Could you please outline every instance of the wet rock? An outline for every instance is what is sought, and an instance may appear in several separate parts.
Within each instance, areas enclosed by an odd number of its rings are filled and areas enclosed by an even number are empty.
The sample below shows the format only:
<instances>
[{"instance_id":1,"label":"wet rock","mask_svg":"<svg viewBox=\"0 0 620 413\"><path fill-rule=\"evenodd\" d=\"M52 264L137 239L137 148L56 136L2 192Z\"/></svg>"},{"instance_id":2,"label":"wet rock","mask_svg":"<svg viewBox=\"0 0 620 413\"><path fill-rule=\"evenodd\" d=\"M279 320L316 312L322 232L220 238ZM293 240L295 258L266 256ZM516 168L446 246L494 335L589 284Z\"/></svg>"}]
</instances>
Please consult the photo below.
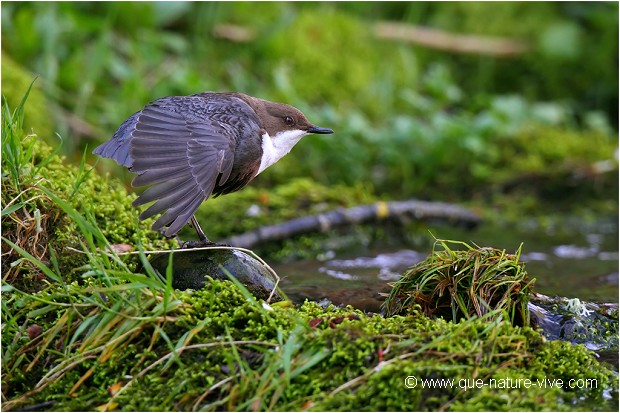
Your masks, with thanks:
<instances>
[{"instance_id":1,"label":"wet rock","mask_svg":"<svg viewBox=\"0 0 620 413\"><path fill-rule=\"evenodd\" d=\"M227 272L239 280L256 298L267 299L275 286L277 279L269 269L259 261L251 256L241 251L228 249L181 249L173 253L173 288L178 289L201 289L208 282L208 278L228 280ZM159 274L165 276L170 253L161 253L151 259L150 263ZM283 300L276 290L270 302Z\"/></svg>"},{"instance_id":2,"label":"wet rock","mask_svg":"<svg viewBox=\"0 0 620 413\"><path fill-rule=\"evenodd\" d=\"M549 297L542 294L533 293L528 304L532 321L539 327L548 340L562 340L569 341L574 344L583 344L591 350L613 350L616 354L616 365L617 363L617 352L619 345L618 331L619 327L618 312L618 303L601 304L592 302L585 302L575 298L570 299L565 297Z\"/></svg>"}]
</instances>

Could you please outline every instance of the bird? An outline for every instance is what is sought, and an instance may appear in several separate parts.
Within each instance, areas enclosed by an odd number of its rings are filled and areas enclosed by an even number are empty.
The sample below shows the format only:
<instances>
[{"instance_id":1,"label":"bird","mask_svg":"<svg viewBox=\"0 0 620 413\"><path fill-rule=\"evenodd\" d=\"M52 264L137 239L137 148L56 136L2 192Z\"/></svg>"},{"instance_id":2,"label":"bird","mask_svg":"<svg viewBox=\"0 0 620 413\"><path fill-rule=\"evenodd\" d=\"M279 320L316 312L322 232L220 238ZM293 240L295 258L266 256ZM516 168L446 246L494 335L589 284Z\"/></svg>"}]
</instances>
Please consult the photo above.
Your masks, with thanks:
<instances>
[{"instance_id":1,"label":"bird","mask_svg":"<svg viewBox=\"0 0 620 413\"><path fill-rule=\"evenodd\" d=\"M131 203L135 207L153 203L138 216L141 221L161 213L150 229L161 232L167 238L178 237L178 232L189 223L196 231L202 244L212 244L198 223L194 213L207 198L233 193L243 188L259 174L282 158L307 134L332 134L334 130L312 124L300 110L287 104L268 101L237 92L204 92L186 96L169 96L154 100L125 120L111 138L93 150L93 154L112 159L135 174L131 187L149 186Z\"/></svg>"}]
</instances>

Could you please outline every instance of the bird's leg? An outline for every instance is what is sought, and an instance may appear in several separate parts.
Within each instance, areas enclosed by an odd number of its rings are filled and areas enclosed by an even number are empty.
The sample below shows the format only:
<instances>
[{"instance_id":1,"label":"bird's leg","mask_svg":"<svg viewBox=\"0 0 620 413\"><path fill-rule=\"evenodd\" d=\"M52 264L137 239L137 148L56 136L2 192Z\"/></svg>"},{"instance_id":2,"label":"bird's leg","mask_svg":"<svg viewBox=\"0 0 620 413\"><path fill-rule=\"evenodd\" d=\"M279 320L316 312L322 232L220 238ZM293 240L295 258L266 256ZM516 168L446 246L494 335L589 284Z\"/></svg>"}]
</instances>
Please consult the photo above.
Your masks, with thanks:
<instances>
[{"instance_id":1,"label":"bird's leg","mask_svg":"<svg viewBox=\"0 0 620 413\"><path fill-rule=\"evenodd\" d=\"M194 215L192 217L189 223L196 231L200 239L196 241L187 241L180 243L181 248L196 248L212 246L217 244L208 239L203 231Z\"/></svg>"},{"instance_id":2,"label":"bird's leg","mask_svg":"<svg viewBox=\"0 0 620 413\"><path fill-rule=\"evenodd\" d=\"M231 247L226 244L216 243L209 240L206 236L204 232L201 228L195 216L192 217L189 223L196 231L200 239L196 241L189 241L181 242L179 239L179 245L183 248L195 248L215 246L220 246Z\"/></svg>"},{"instance_id":3,"label":"bird's leg","mask_svg":"<svg viewBox=\"0 0 620 413\"><path fill-rule=\"evenodd\" d=\"M191 224L192 226L196 231L198 235L201 242L210 243L212 243L206 236L204 232L201 228L197 220L194 215L192 215L191 220Z\"/></svg>"}]
</instances>

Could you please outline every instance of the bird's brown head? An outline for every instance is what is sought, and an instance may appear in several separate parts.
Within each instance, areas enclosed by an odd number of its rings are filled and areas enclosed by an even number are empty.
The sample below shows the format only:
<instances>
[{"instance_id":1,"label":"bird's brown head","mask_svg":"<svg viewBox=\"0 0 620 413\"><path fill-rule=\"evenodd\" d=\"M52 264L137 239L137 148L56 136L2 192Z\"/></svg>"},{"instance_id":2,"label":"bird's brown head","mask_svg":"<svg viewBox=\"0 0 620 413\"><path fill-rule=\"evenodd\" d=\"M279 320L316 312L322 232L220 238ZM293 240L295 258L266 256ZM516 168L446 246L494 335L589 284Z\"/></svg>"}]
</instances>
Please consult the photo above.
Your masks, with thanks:
<instances>
[{"instance_id":1,"label":"bird's brown head","mask_svg":"<svg viewBox=\"0 0 620 413\"><path fill-rule=\"evenodd\" d=\"M312 124L300 110L290 105L286 104L273 102L247 96L246 102L253 108L261 120L263 128L267 131L270 136L276 136L279 132L297 130L315 134L329 134L334 133L332 129L322 127Z\"/></svg>"}]
</instances>

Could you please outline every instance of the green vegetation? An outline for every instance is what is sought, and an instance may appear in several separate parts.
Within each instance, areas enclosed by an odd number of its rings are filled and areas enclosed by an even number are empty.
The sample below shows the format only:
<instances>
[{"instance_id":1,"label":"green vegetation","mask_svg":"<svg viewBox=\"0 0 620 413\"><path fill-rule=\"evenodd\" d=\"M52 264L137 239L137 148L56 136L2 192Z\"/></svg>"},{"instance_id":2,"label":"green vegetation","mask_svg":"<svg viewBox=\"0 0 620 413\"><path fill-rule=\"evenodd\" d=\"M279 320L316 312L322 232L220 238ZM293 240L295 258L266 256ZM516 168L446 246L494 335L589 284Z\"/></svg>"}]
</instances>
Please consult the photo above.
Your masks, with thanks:
<instances>
[{"instance_id":1,"label":"green vegetation","mask_svg":"<svg viewBox=\"0 0 620 413\"><path fill-rule=\"evenodd\" d=\"M174 291L169 270L164 278L154 273L143 251L177 245L149 230L152 220L139 222L131 201L137 196L126 187L130 174L108 161L97 162L91 155L92 147L108 138L126 117L157 97L208 91L234 90L299 106L313 122L335 129L335 136L312 136L245 190L207 203L197 213L209 237L217 239L287 219L384 199L422 198L468 203L489 217L519 220L549 204L552 211L617 214L618 170L616 133L618 72L611 62L618 51L618 5L613 3L280 3L146 2L138 3L2 2L2 410L236 410L614 410L618 397L618 379L583 346L548 340L517 319L528 320L524 300L531 284L518 257L492 248L444 249L406 273L390 296L391 317L365 314L353 308L322 308L317 304L261 303L230 281L213 281L202 291ZM421 25L453 33L506 37L526 43L527 52L507 58L434 49L376 36L375 24L384 21ZM311 235L264 248L270 258L313 253L325 238ZM405 377L456 380L450 388L405 387ZM561 386L516 389L507 384L519 380L564 380ZM498 279L497 290L481 290L470 272L451 271L455 261L460 269L477 269L482 279ZM596 388L570 387L570 379L596 380ZM496 381L501 387L471 388L472 380ZM433 297L445 289L440 301L420 306L420 294ZM446 309L445 319L427 317L434 305ZM617 323L595 325L607 336L617 331ZM132 247L134 256L116 252ZM402 236L415 236L408 226ZM411 294L416 283L425 289ZM561 219L540 215L557 224Z\"/></svg>"},{"instance_id":2,"label":"green vegetation","mask_svg":"<svg viewBox=\"0 0 620 413\"><path fill-rule=\"evenodd\" d=\"M231 282L213 280L201 291L172 290L171 271L162 279L152 271L142 252L137 259L145 270L140 272L110 247L110 242L135 242L140 252L152 235L127 234L122 225L137 225L135 218L110 224L110 220L91 212L98 181L105 180L83 163L80 167L67 165L45 145L33 144L32 136L21 133L23 105L12 111L5 103L3 121L3 189L3 254L9 254L12 264L2 288L2 360L3 410L32 407L60 410L256 410L435 410L590 409L592 405L605 409L607 392L617 399L617 381L612 372L598 362L585 347L547 341L530 327L515 327L500 309L456 322L427 318L417 306L410 306L406 316L367 315L352 308L323 308L309 301L298 308L285 301L266 306ZM111 199L100 195L96 205L106 210L108 203L128 212L132 196L120 189ZM454 380L450 388L405 387L405 377ZM561 379L566 384L550 388L515 389L509 383L525 380ZM320 187L314 191L301 191L312 201L338 202L338 195ZM47 249L35 256L24 232L30 237L38 224ZM596 383L596 388L578 388L567 385L573 377ZM471 380L499 383L496 388L471 389ZM64 259L68 246L81 257L79 265ZM56 173L74 181L65 181Z\"/></svg>"},{"instance_id":3,"label":"green vegetation","mask_svg":"<svg viewBox=\"0 0 620 413\"><path fill-rule=\"evenodd\" d=\"M45 107L55 115L56 131L67 137L63 151L77 162L86 144L91 148L110 136L126 117L157 97L211 90L236 90L297 105L317 123L335 128L336 135L311 137L254 183L265 187L301 176L325 184L365 185L393 198L419 197L458 202L514 188L515 183L532 176L550 188L576 176L601 199L617 189L617 161L612 157L617 143L613 130L617 114L617 68L607 63L618 48L617 3L484 4L434 3L327 3L315 4L261 3L116 3L109 4L3 3L3 13L4 55L42 76L42 87L48 98ZM511 58L453 53L376 37L373 27L377 22L394 20L457 33L506 37L525 41L529 51ZM593 163L611 161L611 172L596 172ZM231 24L249 34L240 39L229 33ZM100 162L98 168L122 171L111 162Z\"/></svg>"},{"instance_id":4,"label":"green vegetation","mask_svg":"<svg viewBox=\"0 0 620 413\"><path fill-rule=\"evenodd\" d=\"M584 348L566 343L547 342L530 327L514 327L496 311L484 317L454 323L429 319L416 311L405 317L384 318L377 315L369 316L351 308L322 308L311 302L296 308L276 305L267 309L226 281L215 281L202 291L179 292L166 288L164 283L135 278L106 287L101 274L86 286L67 285L34 295L15 294L3 302L3 337L8 343L3 357L4 410L52 401L53 410L299 410L306 407L315 410L463 410L511 410L515 408L566 410L597 403L604 409L603 389L617 390L617 379ZM464 389L465 379L504 380L542 380L551 378L565 380L565 388L499 389ZM411 375L423 379L455 379L456 386L447 389L404 386L404 378ZM597 380L597 389L569 388L568 381L572 378Z\"/></svg>"}]
</instances>

